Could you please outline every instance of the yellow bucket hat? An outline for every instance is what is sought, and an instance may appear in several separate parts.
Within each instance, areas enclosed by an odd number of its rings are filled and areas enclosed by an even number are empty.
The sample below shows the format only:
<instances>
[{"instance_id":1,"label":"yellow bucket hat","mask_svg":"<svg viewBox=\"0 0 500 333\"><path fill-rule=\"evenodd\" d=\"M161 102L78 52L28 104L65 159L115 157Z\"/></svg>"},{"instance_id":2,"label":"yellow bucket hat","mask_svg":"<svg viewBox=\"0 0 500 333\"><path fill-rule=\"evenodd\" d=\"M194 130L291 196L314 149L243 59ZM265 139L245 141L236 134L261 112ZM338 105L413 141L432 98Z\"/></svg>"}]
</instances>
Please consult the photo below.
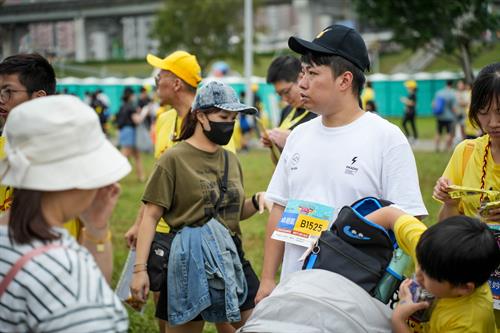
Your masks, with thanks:
<instances>
[{"instance_id":1,"label":"yellow bucket hat","mask_svg":"<svg viewBox=\"0 0 500 333\"><path fill-rule=\"evenodd\" d=\"M151 54L148 54L146 59L149 64L154 67L170 71L180 78L192 87L196 88L201 80L201 69L195 56L185 51L176 51L162 59Z\"/></svg>"}]
</instances>

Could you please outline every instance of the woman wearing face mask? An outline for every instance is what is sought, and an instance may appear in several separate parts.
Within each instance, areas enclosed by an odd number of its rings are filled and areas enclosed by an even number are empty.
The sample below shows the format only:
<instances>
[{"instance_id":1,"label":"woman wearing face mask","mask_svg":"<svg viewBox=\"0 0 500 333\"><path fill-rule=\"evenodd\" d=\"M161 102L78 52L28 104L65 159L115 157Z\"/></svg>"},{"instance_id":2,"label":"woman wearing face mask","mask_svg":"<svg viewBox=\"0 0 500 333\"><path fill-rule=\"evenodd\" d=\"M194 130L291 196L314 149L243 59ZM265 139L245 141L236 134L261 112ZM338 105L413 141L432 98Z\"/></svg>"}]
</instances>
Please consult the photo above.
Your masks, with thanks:
<instances>
[{"instance_id":1,"label":"woman wearing face mask","mask_svg":"<svg viewBox=\"0 0 500 333\"><path fill-rule=\"evenodd\" d=\"M263 193L259 192L251 198L245 200L243 188L241 167L235 155L220 147L229 143L234 127L234 122L238 113L255 114L257 109L240 103L233 89L219 82L210 82L199 89L189 114L184 120L178 144L163 154L157 163L148 182L142 199L146 206L138 234L136 263L131 287L133 296L139 300L146 301L150 283L146 266L157 223L162 216L166 220L175 234L170 253L164 253L168 260L168 272L161 290L156 312L158 318L169 322L167 332L202 332L205 321L218 322L230 321L235 328L241 326L250 314L259 282L249 262L243 258L239 221L248 218L264 207ZM214 287L214 278L222 278L218 283L226 284L222 289L222 311L216 307L221 304L215 295L220 287ZM226 265L221 269L211 267L221 254L217 249L221 250ZM193 239L200 241L202 249L195 247ZM203 271L196 271L193 267L204 267ZM178 261L183 262L177 267ZM206 251L212 251L210 256Z\"/></svg>"}]
</instances>

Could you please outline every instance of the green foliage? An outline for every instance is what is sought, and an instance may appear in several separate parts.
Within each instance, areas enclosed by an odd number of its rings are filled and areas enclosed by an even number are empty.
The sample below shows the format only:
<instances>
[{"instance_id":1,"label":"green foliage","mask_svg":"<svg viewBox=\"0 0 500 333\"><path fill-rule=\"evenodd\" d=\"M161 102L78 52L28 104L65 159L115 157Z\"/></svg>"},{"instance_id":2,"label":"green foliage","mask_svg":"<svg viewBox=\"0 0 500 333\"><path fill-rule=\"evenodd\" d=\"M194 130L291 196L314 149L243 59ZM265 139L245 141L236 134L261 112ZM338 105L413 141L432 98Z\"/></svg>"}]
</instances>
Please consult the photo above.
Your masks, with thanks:
<instances>
[{"instance_id":1,"label":"green foliage","mask_svg":"<svg viewBox=\"0 0 500 333\"><path fill-rule=\"evenodd\" d=\"M487 65L498 61L500 52L500 42L495 42L497 44L489 45L482 49L480 53L473 59L472 66L475 69L481 69ZM456 63L450 63L448 58L444 55L439 55L429 66L425 68L425 71L430 72L437 72L445 70L456 72L460 71L460 65Z\"/></svg>"},{"instance_id":2,"label":"green foliage","mask_svg":"<svg viewBox=\"0 0 500 333\"><path fill-rule=\"evenodd\" d=\"M243 46L243 0L198 0L194 1L178 0L165 0L163 9L158 14L152 34L159 40L161 53L166 54L179 49L183 49L197 56L202 68L212 60L228 56L241 58Z\"/></svg>"},{"instance_id":3,"label":"green foliage","mask_svg":"<svg viewBox=\"0 0 500 333\"><path fill-rule=\"evenodd\" d=\"M455 0L445 1L423 0L404 1L378 0L355 0L357 10L362 17L379 26L390 28L395 32L394 39L403 45L415 49L425 45L434 38L440 39L444 44L445 52L454 51L458 44L466 40L478 39L482 33L488 29L498 27L500 17L496 14L488 12L488 4L493 1L477 0Z\"/></svg>"},{"instance_id":4,"label":"green foliage","mask_svg":"<svg viewBox=\"0 0 500 333\"><path fill-rule=\"evenodd\" d=\"M377 26L391 29L394 33L394 39L404 46L413 49L430 46L431 50L441 43L445 54L453 56L461 65L466 75L469 75L471 58L478 50L472 47L473 42L479 40L482 33L489 29L493 31L497 30L500 24L500 15L488 9L493 0L455 0L445 1L423 0L397 1L387 0L355 0L355 6L361 18Z\"/></svg>"}]
</instances>

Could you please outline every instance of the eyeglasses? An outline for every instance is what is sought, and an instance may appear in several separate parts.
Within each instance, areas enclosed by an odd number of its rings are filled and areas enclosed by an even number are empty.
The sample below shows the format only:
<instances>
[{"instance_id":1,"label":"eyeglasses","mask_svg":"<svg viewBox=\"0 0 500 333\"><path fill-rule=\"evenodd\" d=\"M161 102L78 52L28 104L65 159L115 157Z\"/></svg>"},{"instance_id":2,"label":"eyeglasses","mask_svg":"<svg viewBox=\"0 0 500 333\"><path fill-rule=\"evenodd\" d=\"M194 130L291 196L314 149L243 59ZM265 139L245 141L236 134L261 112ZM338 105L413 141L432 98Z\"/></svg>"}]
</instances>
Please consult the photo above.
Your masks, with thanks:
<instances>
[{"instance_id":1,"label":"eyeglasses","mask_svg":"<svg viewBox=\"0 0 500 333\"><path fill-rule=\"evenodd\" d=\"M160 72L154 77L155 82L155 86L158 87L159 81L163 79L170 78L175 78L167 72L168 73L163 72L165 74L161 76L162 72Z\"/></svg>"},{"instance_id":2,"label":"eyeglasses","mask_svg":"<svg viewBox=\"0 0 500 333\"><path fill-rule=\"evenodd\" d=\"M155 85L156 86L158 86L158 84L161 78L160 75L160 73L159 73L154 77Z\"/></svg>"},{"instance_id":3,"label":"eyeglasses","mask_svg":"<svg viewBox=\"0 0 500 333\"><path fill-rule=\"evenodd\" d=\"M9 101L12 96L12 93L21 92L28 92L28 90L14 89L7 88L4 88L0 89L0 99L5 103Z\"/></svg>"},{"instance_id":4,"label":"eyeglasses","mask_svg":"<svg viewBox=\"0 0 500 333\"><path fill-rule=\"evenodd\" d=\"M288 96L291 90L295 83L291 83L287 88L282 89L278 91L277 92L277 93L282 99L284 96Z\"/></svg>"}]
</instances>

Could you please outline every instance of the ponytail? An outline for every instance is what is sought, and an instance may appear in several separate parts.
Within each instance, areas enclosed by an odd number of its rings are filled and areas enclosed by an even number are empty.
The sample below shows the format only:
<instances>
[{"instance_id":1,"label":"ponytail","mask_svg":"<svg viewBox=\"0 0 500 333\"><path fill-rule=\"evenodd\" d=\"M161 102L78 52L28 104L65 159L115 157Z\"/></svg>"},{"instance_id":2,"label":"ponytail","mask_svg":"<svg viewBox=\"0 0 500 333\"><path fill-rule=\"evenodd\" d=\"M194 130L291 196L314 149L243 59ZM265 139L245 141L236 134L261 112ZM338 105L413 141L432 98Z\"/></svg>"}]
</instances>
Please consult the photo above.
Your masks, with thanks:
<instances>
[{"instance_id":1,"label":"ponytail","mask_svg":"<svg viewBox=\"0 0 500 333\"><path fill-rule=\"evenodd\" d=\"M182 141L187 139L191 137L194 133L196 126L197 122L196 115L197 111L192 112L190 108L187 114L182 123L180 135L174 138L173 141L176 142Z\"/></svg>"}]
</instances>

